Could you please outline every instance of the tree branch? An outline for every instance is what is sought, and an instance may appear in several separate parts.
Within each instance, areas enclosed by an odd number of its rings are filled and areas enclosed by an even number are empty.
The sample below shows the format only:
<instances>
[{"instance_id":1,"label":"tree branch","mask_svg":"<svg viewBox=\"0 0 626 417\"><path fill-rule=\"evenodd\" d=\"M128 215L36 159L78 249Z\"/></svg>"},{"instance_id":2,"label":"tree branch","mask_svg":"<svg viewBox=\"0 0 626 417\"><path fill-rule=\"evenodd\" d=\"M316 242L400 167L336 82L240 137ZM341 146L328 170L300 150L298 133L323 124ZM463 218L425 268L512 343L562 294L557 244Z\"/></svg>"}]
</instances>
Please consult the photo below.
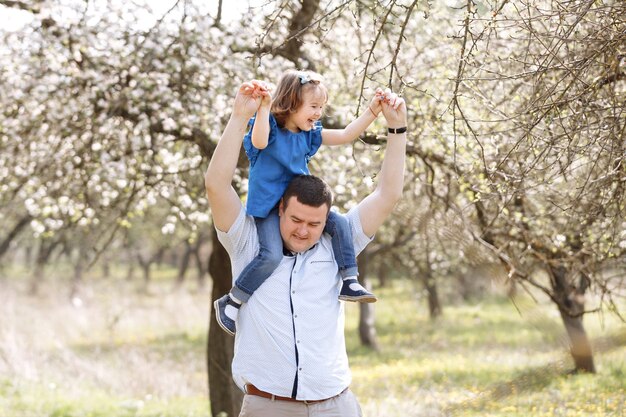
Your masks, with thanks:
<instances>
[{"instance_id":1,"label":"tree branch","mask_svg":"<svg viewBox=\"0 0 626 417\"><path fill-rule=\"evenodd\" d=\"M40 5L44 3L45 0L33 0L26 2L22 1L4 0L0 0L0 5L4 6L8 8L12 8L26 11L35 14L41 13Z\"/></svg>"}]
</instances>

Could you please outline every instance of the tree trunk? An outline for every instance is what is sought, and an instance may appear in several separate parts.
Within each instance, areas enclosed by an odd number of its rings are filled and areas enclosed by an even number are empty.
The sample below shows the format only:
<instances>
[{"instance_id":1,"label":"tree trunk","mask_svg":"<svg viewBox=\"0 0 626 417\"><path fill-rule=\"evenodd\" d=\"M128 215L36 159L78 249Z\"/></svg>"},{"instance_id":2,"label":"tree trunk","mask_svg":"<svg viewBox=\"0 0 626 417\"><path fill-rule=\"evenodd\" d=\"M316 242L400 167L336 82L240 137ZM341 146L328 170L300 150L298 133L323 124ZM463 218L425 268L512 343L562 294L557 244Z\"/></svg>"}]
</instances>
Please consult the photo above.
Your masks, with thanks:
<instances>
[{"instance_id":1,"label":"tree trunk","mask_svg":"<svg viewBox=\"0 0 626 417\"><path fill-rule=\"evenodd\" d=\"M471 286L467 278L465 273L462 272L457 275L458 286L459 292L461 296L463 301L466 302L470 301L472 297L472 292Z\"/></svg>"},{"instance_id":2,"label":"tree trunk","mask_svg":"<svg viewBox=\"0 0 626 417\"><path fill-rule=\"evenodd\" d=\"M126 281L129 282L133 280L134 273L135 269L135 264L133 259L129 259L128 262L128 266L126 276Z\"/></svg>"},{"instance_id":3,"label":"tree trunk","mask_svg":"<svg viewBox=\"0 0 626 417\"><path fill-rule=\"evenodd\" d=\"M198 234L196 243L194 249L193 253L192 253L196 263L197 273L197 280L198 290L201 291L206 287L206 283L208 264L203 261L201 254L202 248L204 244L206 235L202 232Z\"/></svg>"},{"instance_id":4,"label":"tree trunk","mask_svg":"<svg viewBox=\"0 0 626 417\"><path fill-rule=\"evenodd\" d=\"M27 225L29 225L32 218L30 215L26 215L21 218L13 228L7 235L0 243L0 258L7 252L10 247L11 243L20 233Z\"/></svg>"},{"instance_id":5,"label":"tree trunk","mask_svg":"<svg viewBox=\"0 0 626 417\"><path fill-rule=\"evenodd\" d=\"M151 264L152 263L148 262L144 265L142 265L143 275L143 283L144 281L143 288L143 292L147 292L151 278Z\"/></svg>"},{"instance_id":6,"label":"tree trunk","mask_svg":"<svg viewBox=\"0 0 626 417\"><path fill-rule=\"evenodd\" d=\"M431 320L434 320L442 315L442 307L438 296L438 292L435 279L430 271L428 273L423 275L423 281L427 294L428 303L429 309L429 316Z\"/></svg>"},{"instance_id":7,"label":"tree trunk","mask_svg":"<svg viewBox=\"0 0 626 417\"><path fill-rule=\"evenodd\" d=\"M108 255L103 258L102 265L102 275L103 279L107 279L111 278L111 260Z\"/></svg>"},{"instance_id":8,"label":"tree trunk","mask_svg":"<svg viewBox=\"0 0 626 417\"><path fill-rule=\"evenodd\" d=\"M70 294L70 300L77 296L79 291L79 287L83 279L86 251L83 245L79 245L78 256L74 265L74 273L71 285Z\"/></svg>"},{"instance_id":9,"label":"tree trunk","mask_svg":"<svg viewBox=\"0 0 626 417\"><path fill-rule=\"evenodd\" d=\"M137 254L137 260L142 269L143 275L143 285L142 292L147 293L149 285L151 278L151 271L152 259L149 258L144 260L141 254Z\"/></svg>"},{"instance_id":10,"label":"tree trunk","mask_svg":"<svg viewBox=\"0 0 626 417\"><path fill-rule=\"evenodd\" d=\"M36 260L35 264L35 268L31 280L29 290L29 295L37 295L38 293L40 283L43 281L44 276L44 272L45 266L49 259L53 251L60 241L51 241L47 239L44 239L40 241L39 249Z\"/></svg>"},{"instance_id":11,"label":"tree trunk","mask_svg":"<svg viewBox=\"0 0 626 417\"><path fill-rule=\"evenodd\" d=\"M200 253L200 244L196 249L193 254L196 261L197 271L197 278L198 290L203 290L206 286L206 275L207 275L205 266L202 260Z\"/></svg>"},{"instance_id":12,"label":"tree trunk","mask_svg":"<svg viewBox=\"0 0 626 417\"><path fill-rule=\"evenodd\" d=\"M34 270L31 279L28 293L33 296L38 295L39 291L40 284L42 283L44 278L45 260L43 260L38 256L36 260Z\"/></svg>"},{"instance_id":13,"label":"tree trunk","mask_svg":"<svg viewBox=\"0 0 626 417\"><path fill-rule=\"evenodd\" d=\"M426 245L425 267L423 271L419 271L423 282L424 287L427 293L427 297L429 309L429 316L432 321L442 315L442 307L439 299L436 281L433 275L432 266L430 259L430 242L427 236L425 243Z\"/></svg>"},{"instance_id":14,"label":"tree trunk","mask_svg":"<svg viewBox=\"0 0 626 417\"><path fill-rule=\"evenodd\" d=\"M191 244L187 241L185 241L185 247L183 255L181 260L179 264L178 272L174 287L175 289L179 289L182 287L192 254L192 248Z\"/></svg>"},{"instance_id":15,"label":"tree trunk","mask_svg":"<svg viewBox=\"0 0 626 417\"><path fill-rule=\"evenodd\" d=\"M387 286L389 274L389 267L386 262L382 261L379 264L378 272L379 286L382 288Z\"/></svg>"},{"instance_id":16,"label":"tree trunk","mask_svg":"<svg viewBox=\"0 0 626 417\"><path fill-rule=\"evenodd\" d=\"M221 23L222 13L223 0L219 0L218 2L218 6L217 15L215 19L215 24L218 25Z\"/></svg>"},{"instance_id":17,"label":"tree trunk","mask_svg":"<svg viewBox=\"0 0 626 417\"><path fill-rule=\"evenodd\" d=\"M34 261L33 259L34 257L34 252L35 252L33 247L30 243L25 247L24 252L24 263L27 265L32 265Z\"/></svg>"},{"instance_id":18,"label":"tree trunk","mask_svg":"<svg viewBox=\"0 0 626 417\"><path fill-rule=\"evenodd\" d=\"M215 313L211 303L207 350L207 360L209 393L212 416L217 416L224 412L227 417L235 417L239 414L243 397L243 393L234 383L232 379L231 366L233 355L233 338L225 332L216 324ZM211 298L212 302L230 290L232 281L231 267L229 258L227 253L217 238L217 234L214 229L212 235L213 248L209 260L209 270L213 283Z\"/></svg>"},{"instance_id":19,"label":"tree trunk","mask_svg":"<svg viewBox=\"0 0 626 417\"><path fill-rule=\"evenodd\" d=\"M584 328L583 323L583 316L572 317L569 313L560 308L559 309L560 313L568 335L570 343L570 352L574 360L575 366L577 372L584 372L595 373L595 368L591 344Z\"/></svg>"},{"instance_id":20,"label":"tree trunk","mask_svg":"<svg viewBox=\"0 0 626 417\"><path fill-rule=\"evenodd\" d=\"M161 246L156 253L152 258L152 259L157 266L162 266L164 262L164 259L167 249L169 249L168 246Z\"/></svg>"},{"instance_id":21,"label":"tree trunk","mask_svg":"<svg viewBox=\"0 0 626 417\"><path fill-rule=\"evenodd\" d=\"M581 279L581 284L577 287L567 280L567 272L564 266L549 266L552 287L554 291L554 295L557 300L558 308L568 336L570 344L570 352L573 358L577 372L586 372L595 373L595 368L591 344L583 325L584 305L584 296L587 286L583 276Z\"/></svg>"},{"instance_id":22,"label":"tree trunk","mask_svg":"<svg viewBox=\"0 0 626 417\"><path fill-rule=\"evenodd\" d=\"M359 335L362 345L378 350L377 338L375 324L375 312L373 303L359 303ZM360 283L369 290L367 275L369 265L367 252L363 252L358 258L359 278Z\"/></svg>"},{"instance_id":23,"label":"tree trunk","mask_svg":"<svg viewBox=\"0 0 626 417\"><path fill-rule=\"evenodd\" d=\"M315 63L302 48L304 44L303 39L303 31L312 24L314 18L319 8L320 0L300 0L301 8L290 18L289 32L283 45L277 52L280 55L289 60L299 67L311 70L316 71Z\"/></svg>"}]
</instances>

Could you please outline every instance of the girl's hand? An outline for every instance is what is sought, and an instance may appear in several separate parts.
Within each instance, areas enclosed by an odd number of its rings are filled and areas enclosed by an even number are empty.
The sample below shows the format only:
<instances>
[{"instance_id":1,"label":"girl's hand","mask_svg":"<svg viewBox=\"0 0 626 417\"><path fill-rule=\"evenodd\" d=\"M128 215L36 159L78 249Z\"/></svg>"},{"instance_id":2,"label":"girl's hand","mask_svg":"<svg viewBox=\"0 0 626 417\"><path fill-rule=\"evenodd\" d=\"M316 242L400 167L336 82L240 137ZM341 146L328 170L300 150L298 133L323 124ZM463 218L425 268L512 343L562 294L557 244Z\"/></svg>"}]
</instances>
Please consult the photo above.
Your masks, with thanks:
<instances>
[{"instance_id":1,"label":"girl's hand","mask_svg":"<svg viewBox=\"0 0 626 417\"><path fill-rule=\"evenodd\" d=\"M267 83L263 82L259 82L255 84L255 90L254 94L261 98L258 109L264 108L269 111L271 106L272 98L270 91L270 87Z\"/></svg>"},{"instance_id":2,"label":"girl's hand","mask_svg":"<svg viewBox=\"0 0 626 417\"><path fill-rule=\"evenodd\" d=\"M368 106L370 110L374 115L376 117L379 115L382 110L382 101L384 97L384 93L382 89L381 88L377 88L374 96L368 105Z\"/></svg>"},{"instance_id":3,"label":"girl's hand","mask_svg":"<svg viewBox=\"0 0 626 417\"><path fill-rule=\"evenodd\" d=\"M268 111L270 107L272 99L270 91L270 86L265 82L257 80L252 80L251 82L254 88L252 92L252 96L258 104L257 109L266 108Z\"/></svg>"}]
</instances>

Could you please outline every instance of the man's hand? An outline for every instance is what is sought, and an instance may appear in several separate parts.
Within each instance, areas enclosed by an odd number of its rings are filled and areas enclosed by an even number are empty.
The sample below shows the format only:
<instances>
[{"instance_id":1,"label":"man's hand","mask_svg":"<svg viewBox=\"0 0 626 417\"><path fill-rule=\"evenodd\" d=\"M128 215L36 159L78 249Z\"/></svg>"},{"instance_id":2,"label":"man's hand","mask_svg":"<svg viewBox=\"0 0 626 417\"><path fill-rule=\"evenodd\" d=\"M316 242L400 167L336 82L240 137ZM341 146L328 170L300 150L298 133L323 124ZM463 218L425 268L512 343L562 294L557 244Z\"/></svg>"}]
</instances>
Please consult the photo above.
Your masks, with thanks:
<instances>
[{"instance_id":1,"label":"man's hand","mask_svg":"<svg viewBox=\"0 0 626 417\"><path fill-rule=\"evenodd\" d=\"M271 104L271 96L267 84L259 80L253 80L242 83L235 98L233 106L233 116L242 117L249 120L261 106Z\"/></svg>"},{"instance_id":2,"label":"man's hand","mask_svg":"<svg viewBox=\"0 0 626 417\"><path fill-rule=\"evenodd\" d=\"M384 94L381 100L382 111L389 128L398 128L407 126L407 111L404 99L387 89Z\"/></svg>"}]
</instances>

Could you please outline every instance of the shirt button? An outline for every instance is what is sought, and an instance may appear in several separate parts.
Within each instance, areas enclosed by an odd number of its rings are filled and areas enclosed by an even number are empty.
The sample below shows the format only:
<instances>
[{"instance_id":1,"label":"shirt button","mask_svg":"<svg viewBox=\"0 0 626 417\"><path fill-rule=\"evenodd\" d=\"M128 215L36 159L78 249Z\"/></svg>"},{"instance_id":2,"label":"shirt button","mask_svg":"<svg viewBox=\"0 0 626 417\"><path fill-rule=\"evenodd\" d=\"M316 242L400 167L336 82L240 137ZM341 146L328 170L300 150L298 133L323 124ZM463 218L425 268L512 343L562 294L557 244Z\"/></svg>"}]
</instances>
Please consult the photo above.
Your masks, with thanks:
<instances>
[{"instance_id":1,"label":"shirt button","mask_svg":"<svg viewBox=\"0 0 626 417\"><path fill-rule=\"evenodd\" d=\"M295 294L296 293L294 289L292 292L292 294Z\"/></svg>"},{"instance_id":2,"label":"shirt button","mask_svg":"<svg viewBox=\"0 0 626 417\"><path fill-rule=\"evenodd\" d=\"M299 368L299 371L302 371L302 368Z\"/></svg>"}]
</instances>

